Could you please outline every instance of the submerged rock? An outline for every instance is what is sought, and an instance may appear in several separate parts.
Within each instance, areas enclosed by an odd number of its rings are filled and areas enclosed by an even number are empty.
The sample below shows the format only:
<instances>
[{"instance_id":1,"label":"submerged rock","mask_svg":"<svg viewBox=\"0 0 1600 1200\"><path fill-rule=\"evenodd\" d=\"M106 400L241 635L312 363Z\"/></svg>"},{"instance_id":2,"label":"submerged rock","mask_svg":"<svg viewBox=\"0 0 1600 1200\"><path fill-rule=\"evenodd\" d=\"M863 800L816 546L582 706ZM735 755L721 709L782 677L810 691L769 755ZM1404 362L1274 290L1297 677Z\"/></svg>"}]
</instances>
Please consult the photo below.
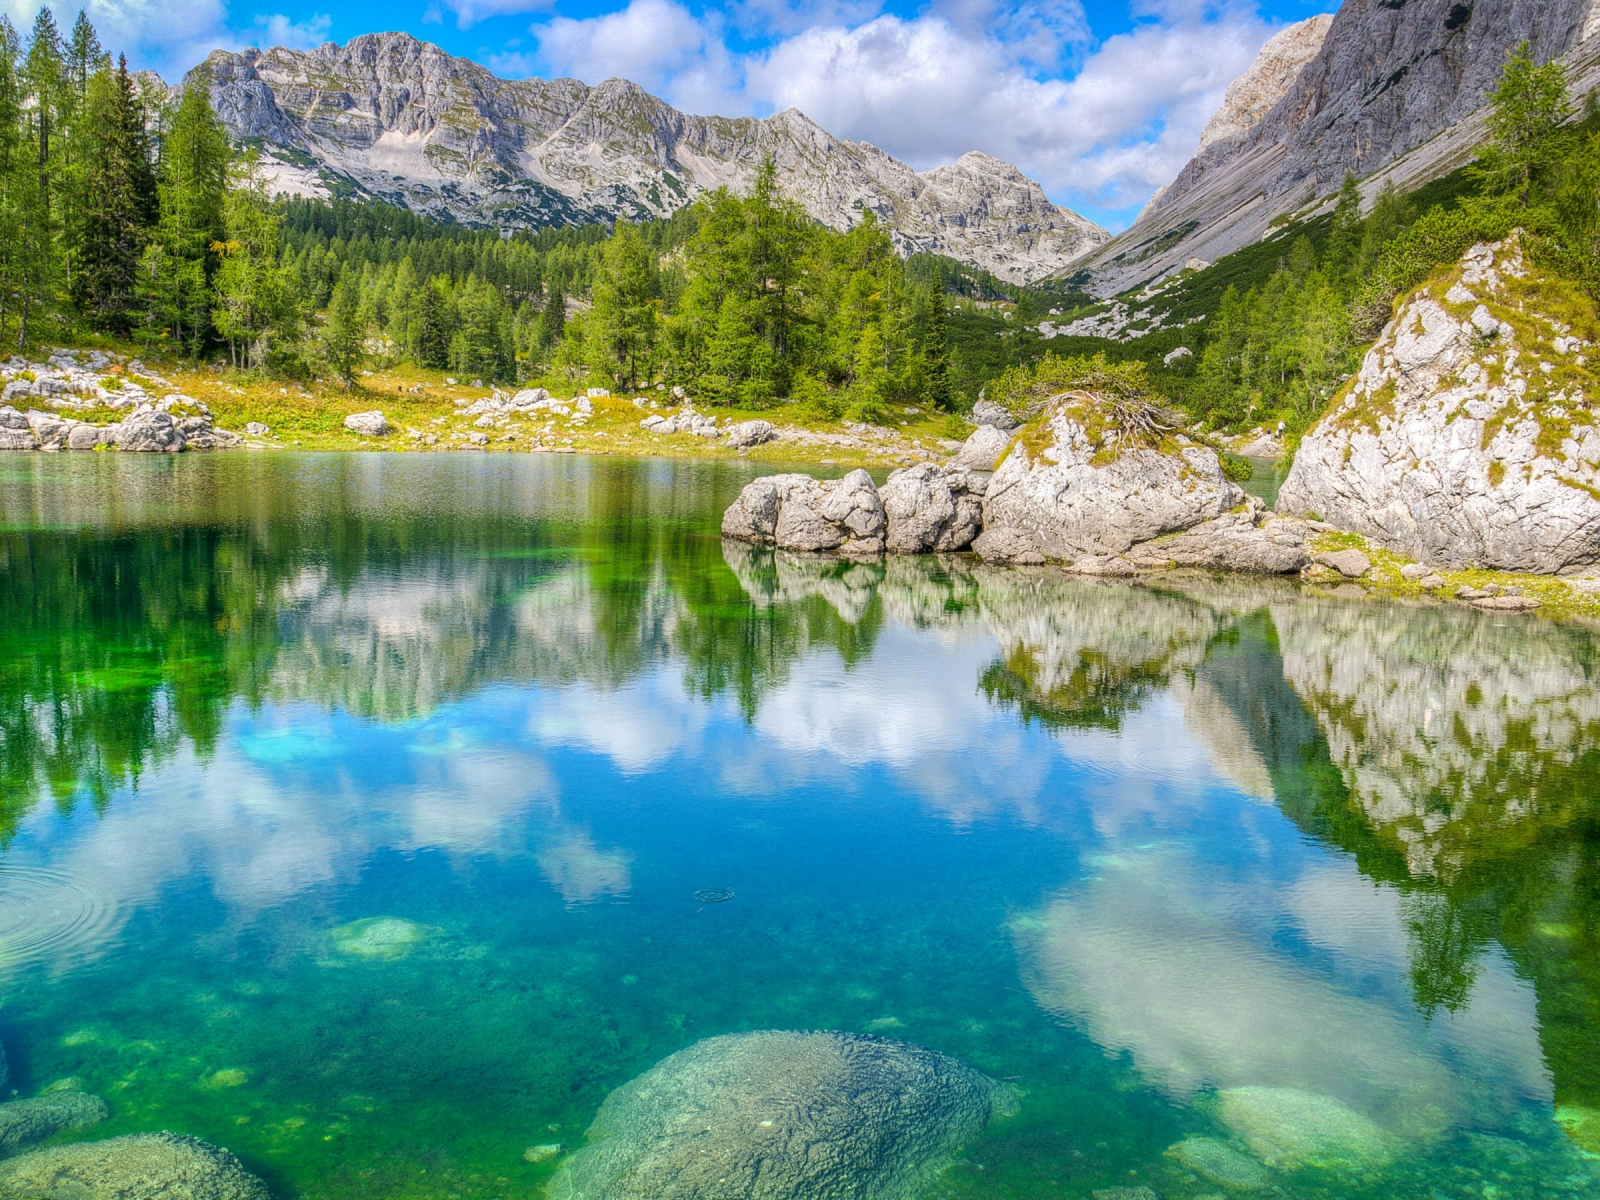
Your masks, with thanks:
<instances>
[{"instance_id":1,"label":"submerged rock","mask_svg":"<svg viewBox=\"0 0 1600 1200\"><path fill-rule=\"evenodd\" d=\"M0 1156L7 1156L61 1132L88 1129L104 1121L109 1115L107 1107L100 1098L74 1090L53 1091L34 1098L0 1104Z\"/></svg>"},{"instance_id":2,"label":"submerged rock","mask_svg":"<svg viewBox=\"0 0 1600 1200\"><path fill-rule=\"evenodd\" d=\"M893 472L879 493L886 522L885 548L891 553L907 554L960 551L970 545L980 528L982 512L981 499L967 490L967 473L963 470L948 472L936 464L925 463Z\"/></svg>"},{"instance_id":3,"label":"submerged rock","mask_svg":"<svg viewBox=\"0 0 1600 1200\"><path fill-rule=\"evenodd\" d=\"M394 959L408 956L414 947L430 935L427 927L401 918L391 917L374 917L355 921L339 927L331 932L334 948L341 953L358 957L376 959Z\"/></svg>"},{"instance_id":4,"label":"submerged rock","mask_svg":"<svg viewBox=\"0 0 1600 1200\"><path fill-rule=\"evenodd\" d=\"M858 469L835 481L820 481L803 474L782 474L763 477L750 482L723 515L722 536L797 551L837 551L844 554L875 554L883 551L886 527L883 505L868 472Z\"/></svg>"},{"instance_id":5,"label":"submerged rock","mask_svg":"<svg viewBox=\"0 0 1600 1200\"><path fill-rule=\"evenodd\" d=\"M1201 1176L1210 1182L1233 1192L1261 1191L1272 1183L1272 1175L1257 1162L1219 1139L1202 1137L1189 1137L1169 1148L1165 1153L1184 1168Z\"/></svg>"},{"instance_id":6,"label":"submerged rock","mask_svg":"<svg viewBox=\"0 0 1600 1200\"><path fill-rule=\"evenodd\" d=\"M1590 408L1600 396L1595 307L1566 284L1525 263L1515 235L1504 242L1472 247L1450 280L1424 286L1407 300L1364 359L1360 372L1303 440L1276 502L1280 513L1310 514L1430 565L1545 572L1600 561L1600 422Z\"/></svg>"},{"instance_id":7,"label":"submerged rock","mask_svg":"<svg viewBox=\"0 0 1600 1200\"><path fill-rule=\"evenodd\" d=\"M1290 1088L1249 1086L1221 1090L1214 1099L1216 1118L1245 1141L1255 1155L1270 1165L1290 1168L1314 1161L1317 1165L1358 1167L1380 1164L1393 1157L1404 1143L1368 1118L1333 1097Z\"/></svg>"},{"instance_id":8,"label":"submerged rock","mask_svg":"<svg viewBox=\"0 0 1600 1200\"><path fill-rule=\"evenodd\" d=\"M1245 501L1244 491L1225 477L1217 452L1165 427L1174 423L1166 414L1150 407L1123 410L1085 391L1057 395L1029 425L991 479L984 497L983 525L986 531L1005 528L1028 536L1045 557L1071 562L1085 555L1119 555L1136 544L1222 516Z\"/></svg>"},{"instance_id":9,"label":"submerged rock","mask_svg":"<svg viewBox=\"0 0 1600 1200\"><path fill-rule=\"evenodd\" d=\"M4 1050L3 1044L0 1044L0 1088L3 1088L9 1079L9 1069L8 1064Z\"/></svg>"},{"instance_id":10,"label":"submerged rock","mask_svg":"<svg viewBox=\"0 0 1600 1200\"><path fill-rule=\"evenodd\" d=\"M0 1195L9 1200L271 1200L266 1186L246 1171L234 1154L192 1137L163 1132L55 1147L0 1162Z\"/></svg>"},{"instance_id":11,"label":"submerged rock","mask_svg":"<svg viewBox=\"0 0 1600 1200\"><path fill-rule=\"evenodd\" d=\"M590 1143L561 1166L550 1187L551 1200L696 1200L735 1195L752 1200L910 1200L988 1120L1015 1110L1012 1091L942 1054L902 1042L848 1033L763 1031L710 1038L673 1055L607 1097L589 1132Z\"/></svg>"}]
</instances>

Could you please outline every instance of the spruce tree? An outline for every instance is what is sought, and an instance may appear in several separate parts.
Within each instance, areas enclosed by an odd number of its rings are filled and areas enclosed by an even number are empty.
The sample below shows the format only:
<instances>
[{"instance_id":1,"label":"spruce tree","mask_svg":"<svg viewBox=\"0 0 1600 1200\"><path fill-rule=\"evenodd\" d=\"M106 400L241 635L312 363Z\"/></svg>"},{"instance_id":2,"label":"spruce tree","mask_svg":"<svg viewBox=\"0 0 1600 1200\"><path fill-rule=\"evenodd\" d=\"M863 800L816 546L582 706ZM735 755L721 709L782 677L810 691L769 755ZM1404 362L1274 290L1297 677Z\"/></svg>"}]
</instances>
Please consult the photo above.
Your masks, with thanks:
<instances>
[{"instance_id":1,"label":"spruce tree","mask_svg":"<svg viewBox=\"0 0 1600 1200\"><path fill-rule=\"evenodd\" d=\"M143 257L140 282L152 335L169 333L174 343L198 355L209 327L210 283L219 259L208 248L223 239L225 202L231 153L226 133L211 106L207 78L203 73L190 79L170 113L166 134L162 140L157 187L160 216Z\"/></svg>"},{"instance_id":2,"label":"spruce tree","mask_svg":"<svg viewBox=\"0 0 1600 1200\"><path fill-rule=\"evenodd\" d=\"M923 370L927 402L936 408L948 410L952 405L946 298L936 276L927 291L928 317L923 340Z\"/></svg>"},{"instance_id":3,"label":"spruce tree","mask_svg":"<svg viewBox=\"0 0 1600 1200\"><path fill-rule=\"evenodd\" d=\"M155 180L150 161L143 110L123 56L114 72L99 72L91 81L87 98L81 195L76 200L70 234L71 252L75 268L72 280L73 300L90 324L126 336L137 320L137 289L140 261L157 207Z\"/></svg>"}]
</instances>

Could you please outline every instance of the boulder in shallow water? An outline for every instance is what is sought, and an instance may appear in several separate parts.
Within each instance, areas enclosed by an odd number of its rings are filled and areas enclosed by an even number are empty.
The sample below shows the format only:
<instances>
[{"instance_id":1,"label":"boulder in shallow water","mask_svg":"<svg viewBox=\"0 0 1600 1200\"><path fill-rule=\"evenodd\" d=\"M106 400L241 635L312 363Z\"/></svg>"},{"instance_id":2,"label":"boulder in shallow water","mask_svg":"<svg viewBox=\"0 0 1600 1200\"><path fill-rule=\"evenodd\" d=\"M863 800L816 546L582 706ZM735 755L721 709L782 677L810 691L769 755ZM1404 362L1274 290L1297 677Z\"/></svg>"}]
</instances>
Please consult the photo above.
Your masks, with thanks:
<instances>
[{"instance_id":1,"label":"boulder in shallow water","mask_svg":"<svg viewBox=\"0 0 1600 1200\"><path fill-rule=\"evenodd\" d=\"M1219 1139L1202 1137L1189 1137L1169 1148L1165 1153L1180 1165L1211 1182L1233 1192L1261 1191L1272 1183L1272 1176L1257 1162Z\"/></svg>"},{"instance_id":2,"label":"boulder in shallow water","mask_svg":"<svg viewBox=\"0 0 1600 1200\"><path fill-rule=\"evenodd\" d=\"M857 469L838 480L817 480L802 474L782 474L763 477L750 482L723 515L722 536L797 551L837 551L844 554L878 554L884 549L885 517L878 493L867 471Z\"/></svg>"},{"instance_id":3,"label":"boulder in shallow water","mask_svg":"<svg viewBox=\"0 0 1600 1200\"><path fill-rule=\"evenodd\" d=\"M1369 1118L1332 1097L1291 1088L1250 1086L1222 1089L1214 1098L1216 1118L1244 1141L1258 1158L1270 1165L1289 1168L1313 1162L1319 1165L1361 1167L1380 1164L1392 1158L1403 1143Z\"/></svg>"},{"instance_id":4,"label":"boulder in shallow water","mask_svg":"<svg viewBox=\"0 0 1600 1200\"><path fill-rule=\"evenodd\" d=\"M382 960L398 959L409 955L413 948L428 937L430 932L427 927L402 918L382 916L358 920L336 928L331 933L334 948L341 953L355 957Z\"/></svg>"},{"instance_id":5,"label":"boulder in shallow water","mask_svg":"<svg viewBox=\"0 0 1600 1200\"><path fill-rule=\"evenodd\" d=\"M1045 559L1031 535L1011 527L1001 527L984 530L973 542L972 549L982 560L988 563L1026 565L1044 563Z\"/></svg>"},{"instance_id":6,"label":"boulder in shallow water","mask_svg":"<svg viewBox=\"0 0 1600 1200\"><path fill-rule=\"evenodd\" d=\"M1112 401L1084 391L1057 395L1027 427L990 480L983 501L984 530L1012 529L1031 538L1039 552L1051 559L1070 562L1087 555L1120 555L1137 543L1191 528L1229 512L1245 502L1244 491L1225 477L1217 453L1177 431L1178 417L1148 403Z\"/></svg>"},{"instance_id":7,"label":"boulder in shallow water","mask_svg":"<svg viewBox=\"0 0 1600 1200\"><path fill-rule=\"evenodd\" d=\"M1311 559L1308 523L1263 513L1259 502L1252 498L1244 507L1179 533L1137 545L1127 552L1127 558L1142 568L1155 569L1173 566L1267 574L1286 574L1301 571Z\"/></svg>"},{"instance_id":8,"label":"boulder in shallow water","mask_svg":"<svg viewBox=\"0 0 1600 1200\"><path fill-rule=\"evenodd\" d=\"M1015 1110L1012 1091L945 1055L906 1043L849 1033L763 1031L710 1038L673 1055L608 1096L589 1131L590 1143L562 1166L550 1185L551 1200L699 1200L735 1196L751 1200L910 1200L988 1120Z\"/></svg>"},{"instance_id":9,"label":"boulder in shallow water","mask_svg":"<svg viewBox=\"0 0 1600 1200\"><path fill-rule=\"evenodd\" d=\"M952 552L965 549L979 532L982 511L981 500L966 490L967 472L949 472L929 462L893 472L879 493L886 524L886 549L892 553Z\"/></svg>"},{"instance_id":10,"label":"boulder in shallow water","mask_svg":"<svg viewBox=\"0 0 1600 1200\"><path fill-rule=\"evenodd\" d=\"M234 1154L192 1137L162 1132L49 1148L0 1163L0 1195L9 1200L271 1200L266 1186L246 1171Z\"/></svg>"},{"instance_id":11,"label":"boulder in shallow water","mask_svg":"<svg viewBox=\"0 0 1600 1200\"><path fill-rule=\"evenodd\" d=\"M0 1157L8 1156L61 1132L88 1129L104 1121L109 1114L106 1104L99 1098L73 1089L46 1093L37 1097L0 1104Z\"/></svg>"}]
</instances>

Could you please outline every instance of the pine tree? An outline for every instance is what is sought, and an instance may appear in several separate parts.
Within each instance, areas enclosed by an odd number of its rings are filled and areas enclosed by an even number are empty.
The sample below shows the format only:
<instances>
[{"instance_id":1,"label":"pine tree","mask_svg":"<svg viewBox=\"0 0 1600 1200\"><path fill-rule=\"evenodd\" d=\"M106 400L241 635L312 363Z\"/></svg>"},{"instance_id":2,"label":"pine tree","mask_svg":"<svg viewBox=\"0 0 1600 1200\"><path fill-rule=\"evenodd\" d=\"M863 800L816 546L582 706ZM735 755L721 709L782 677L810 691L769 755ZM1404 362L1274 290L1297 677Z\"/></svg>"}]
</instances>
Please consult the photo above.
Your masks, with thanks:
<instances>
[{"instance_id":1,"label":"pine tree","mask_svg":"<svg viewBox=\"0 0 1600 1200\"><path fill-rule=\"evenodd\" d=\"M143 111L123 57L114 72L99 72L91 81L86 104L82 192L74 204L73 227L69 232L74 270L72 280L73 300L90 324L125 336L137 321L137 289L141 256L157 209L156 186L151 165Z\"/></svg>"},{"instance_id":2,"label":"pine tree","mask_svg":"<svg viewBox=\"0 0 1600 1200\"><path fill-rule=\"evenodd\" d=\"M358 284L348 271L336 283L329 304L322 336L323 347L330 363L340 378L348 387L353 385L356 372L364 358L365 329L359 318L360 297Z\"/></svg>"}]
</instances>

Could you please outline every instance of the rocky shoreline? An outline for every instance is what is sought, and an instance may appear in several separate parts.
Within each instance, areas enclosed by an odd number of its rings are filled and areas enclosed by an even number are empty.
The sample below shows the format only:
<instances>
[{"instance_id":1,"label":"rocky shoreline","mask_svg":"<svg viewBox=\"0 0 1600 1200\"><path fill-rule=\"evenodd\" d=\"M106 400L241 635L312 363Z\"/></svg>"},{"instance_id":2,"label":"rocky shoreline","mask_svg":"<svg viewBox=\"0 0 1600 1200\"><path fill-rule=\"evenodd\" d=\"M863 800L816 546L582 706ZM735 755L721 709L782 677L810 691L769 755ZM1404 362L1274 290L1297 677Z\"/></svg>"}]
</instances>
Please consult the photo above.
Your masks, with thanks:
<instances>
[{"instance_id":1,"label":"rocky shoreline","mask_svg":"<svg viewBox=\"0 0 1600 1200\"><path fill-rule=\"evenodd\" d=\"M1590 363L1597 341L1593 313L1573 304L1570 291L1526 263L1515 233L1503 242L1472 246L1448 278L1424 286L1402 303L1356 375L1302 440L1274 511L1227 478L1217 451L1182 426L1177 415L1128 397L1073 391L1054 395L1020 426L995 404L981 405L974 415L984 422L950 462L902 468L878 490L863 470L831 483L791 474L754 481L723 516L724 537L795 551L860 555L969 550L990 563L1058 564L1084 575L1126 576L1178 567L1356 581L1374 570L1369 548L1389 555L1407 584L1502 613L1541 607L1516 584L1452 584L1442 572L1493 571L1569 577L1581 594L1600 576L1600 440L1600 381Z\"/></svg>"}]
</instances>

